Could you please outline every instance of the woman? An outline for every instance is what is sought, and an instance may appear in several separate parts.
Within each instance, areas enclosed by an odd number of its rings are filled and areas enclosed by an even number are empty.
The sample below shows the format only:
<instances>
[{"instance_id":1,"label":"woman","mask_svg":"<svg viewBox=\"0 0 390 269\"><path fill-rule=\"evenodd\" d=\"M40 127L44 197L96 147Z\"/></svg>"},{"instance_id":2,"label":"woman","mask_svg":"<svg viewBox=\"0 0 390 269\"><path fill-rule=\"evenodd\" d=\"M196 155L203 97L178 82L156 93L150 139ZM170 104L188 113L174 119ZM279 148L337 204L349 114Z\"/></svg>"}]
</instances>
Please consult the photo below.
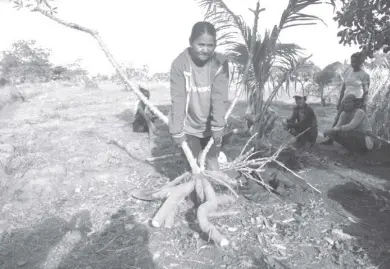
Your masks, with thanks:
<instances>
[{"instance_id":1,"label":"woman","mask_svg":"<svg viewBox=\"0 0 390 269\"><path fill-rule=\"evenodd\" d=\"M362 66L365 61L365 54L361 52L358 52L351 55L351 68L346 71L344 78L344 82L341 90L339 99L337 107L337 114L334 122L332 128L336 125L343 110L342 102L343 102L345 96L352 94L356 96L356 107L361 109L366 110L366 104L368 95L368 91L370 83L370 77L368 73L362 69ZM329 145L333 145L333 141L330 137L329 139L321 144Z\"/></svg>"},{"instance_id":2,"label":"woman","mask_svg":"<svg viewBox=\"0 0 390 269\"><path fill-rule=\"evenodd\" d=\"M328 136L330 137L345 148L350 152L357 153L363 153L373 149L373 140L365 134L372 132L371 124L364 110L356 107L356 98L354 94L348 94L343 100L343 111L340 116L338 121L335 126L331 129L324 132L324 136Z\"/></svg>"},{"instance_id":3,"label":"woman","mask_svg":"<svg viewBox=\"0 0 390 269\"><path fill-rule=\"evenodd\" d=\"M183 51L172 63L170 73L171 109L169 117L169 131L174 141L179 145L186 141L196 158L207 144L210 138L213 137L215 141L207 156L206 163L206 169L211 170L219 170L218 158L222 141L222 135L224 130L225 122L224 118L227 111L229 76L229 69L227 59L220 54L215 52L216 44L216 31L213 25L207 22L202 21L195 24L192 29L191 35L189 40L190 46Z\"/></svg>"}]
</instances>

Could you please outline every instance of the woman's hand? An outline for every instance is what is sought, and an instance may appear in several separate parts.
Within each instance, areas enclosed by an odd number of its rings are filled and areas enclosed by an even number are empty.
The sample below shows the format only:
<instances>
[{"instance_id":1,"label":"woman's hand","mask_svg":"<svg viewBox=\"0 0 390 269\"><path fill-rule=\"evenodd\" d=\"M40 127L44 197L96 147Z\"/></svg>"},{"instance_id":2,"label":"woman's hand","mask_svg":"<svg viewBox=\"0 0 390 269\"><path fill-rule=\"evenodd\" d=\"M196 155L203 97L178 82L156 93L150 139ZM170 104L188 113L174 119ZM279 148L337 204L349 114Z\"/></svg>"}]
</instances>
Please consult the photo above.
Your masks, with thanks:
<instances>
[{"instance_id":1,"label":"woman's hand","mask_svg":"<svg viewBox=\"0 0 390 269\"><path fill-rule=\"evenodd\" d=\"M326 137L331 136L329 135L333 132L332 131L331 129L328 129L323 132L323 135L326 139Z\"/></svg>"},{"instance_id":2,"label":"woman's hand","mask_svg":"<svg viewBox=\"0 0 390 269\"><path fill-rule=\"evenodd\" d=\"M339 127L333 127L332 129L328 129L324 131L323 135L325 136L323 137L327 137L331 135L333 133L342 131L341 130L341 128Z\"/></svg>"},{"instance_id":3,"label":"woman's hand","mask_svg":"<svg viewBox=\"0 0 390 269\"><path fill-rule=\"evenodd\" d=\"M287 119L283 119L282 122L282 123L284 130L288 130L287 123L288 125Z\"/></svg>"},{"instance_id":4,"label":"woman's hand","mask_svg":"<svg viewBox=\"0 0 390 269\"><path fill-rule=\"evenodd\" d=\"M332 132L341 132L341 127L336 126L332 128Z\"/></svg>"},{"instance_id":5,"label":"woman's hand","mask_svg":"<svg viewBox=\"0 0 390 269\"><path fill-rule=\"evenodd\" d=\"M223 129L222 131L213 131L212 133L212 137L214 141L214 143L216 146L217 147L221 147L222 145L222 138L224 131L223 133Z\"/></svg>"}]
</instances>

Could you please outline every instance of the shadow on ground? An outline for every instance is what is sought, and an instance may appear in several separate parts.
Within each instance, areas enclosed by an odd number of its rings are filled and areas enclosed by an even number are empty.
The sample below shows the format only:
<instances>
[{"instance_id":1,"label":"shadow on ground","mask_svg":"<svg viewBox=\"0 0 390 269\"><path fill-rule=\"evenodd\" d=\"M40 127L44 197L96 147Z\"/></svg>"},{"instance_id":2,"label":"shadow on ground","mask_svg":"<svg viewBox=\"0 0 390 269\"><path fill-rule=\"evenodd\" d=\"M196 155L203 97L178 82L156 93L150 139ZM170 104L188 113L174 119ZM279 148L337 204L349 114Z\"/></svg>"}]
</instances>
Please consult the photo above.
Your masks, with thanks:
<instances>
[{"instance_id":1,"label":"shadow on ground","mask_svg":"<svg viewBox=\"0 0 390 269\"><path fill-rule=\"evenodd\" d=\"M4 235L1 240L0 257L0 268L58 269L88 268L101 269L139 268L152 269L156 268L148 249L149 233L145 226L136 222L130 212L125 209L120 209L111 216L104 229L88 236L86 235L91 228L91 222L88 211L81 212L69 222L57 217L49 218L30 229L20 229Z\"/></svg>"},{"instance_id":2,"label":"shadow on ground","mask_svg":"<svg viewBox=\"0 0 390 269\"><path fill-rule=\"evenodd\" d=\"M383 145L380 149L374 150L370 152L360 156L351 156L343 154L342 148L337 143L331 146L318 145L318 155L327 158L331 161L346 167L346 168L355 170L376 177L389 181L389 187L390 185L390 145Z\"/></svg>"},{"instance_id":3,"label":"shadow on ground","mask_svg":"<svg viewBox=\"0 0 390 269\"><path fill-rule=\"evenodd\" d=\"M3 232L0 239L0 268L17 268L23 266L27 268L39 268L42 263L46 260L50 250L60 242L66 233L67 222L63 219L55 217L47 219L36 225L30 228L24 229L20 229Z\"/></svg>"},{"instance_id":4,"label":"shadow on ground","mask_svg":"<svg viewBox=\"0 0 390 269\"><path fill-rule=\"evenodd\" d=\"M361 220L357 223L352 223L351 225L344 227L344 232L357 238L357 243L353 248L354 251L362 256L367 255L374 264L380 269L390 268L390 235L387 228L390 227L390 208L386 208L387 201L377 197L382 196L386 199L390 199L389 194L375 189L375 194L370 190L368 190L352 182L336 186L328 191L328 197L337 202L347 211Z\"/></svg>"}]
</instances>

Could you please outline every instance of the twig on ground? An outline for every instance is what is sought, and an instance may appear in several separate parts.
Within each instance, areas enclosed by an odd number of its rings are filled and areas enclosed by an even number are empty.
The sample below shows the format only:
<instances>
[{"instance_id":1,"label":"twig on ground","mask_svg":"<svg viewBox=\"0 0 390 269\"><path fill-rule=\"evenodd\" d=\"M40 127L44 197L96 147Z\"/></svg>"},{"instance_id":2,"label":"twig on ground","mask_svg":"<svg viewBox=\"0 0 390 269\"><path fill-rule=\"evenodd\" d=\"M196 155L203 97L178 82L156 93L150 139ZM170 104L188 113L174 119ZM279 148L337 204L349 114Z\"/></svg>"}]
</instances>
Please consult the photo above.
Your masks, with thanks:
<instances>
[{"instance_id":1,"label":"twig on ground","mask_svg":"<svg viewBox=\"0 0 390 269\"><path fill-rule=\"evenodd\" d=\"M252 135L248 141L247 141L242 150L240 153L239 157L237 158L240 158L244 153L246 149L250 143L258 134L259 133L255 133L253 136Z\"/></svg>"},{"instance_id":2,"label":"twig on ground","mask_svg":"<svg viewBox=\"0 0 390 269\"><path fill-rule=\"evenodd\" d=\"M119 235L116 236L111 240L102 248L95 252L98 253L99 253L105 249L119 237L121 236Z\"/></svg>"},{"instance_id":3,"label":"twig on ground","mask_svg":"<svg viewBox=\"0 0 390 269\"><path fill-rule=\"evenodd\" d=\"M371 132L364 132L364 134L373 138L379 141L386 143L386 144L390 144L390 141L378 136Z\"/></svg>"},{"instance_id":4,"label":"twig on ground","mask_svg":"<svg viewBox=\"0 0 390 269\"><path fill-rule=\"evenodd\" d=\"M306 181L299 175L290 169L288 168L282 163L280 161L274 160L275 164L276 163L291 173L295 176L300 179L304 182L310 187L320 194L322 194L322 192L310 184L310 183Z\"/></svg>"},{"instance_id":5,"label":"twig on ground","mask_svg":"<svg viewBox=\"0 0 390 269\"><path fill-rule=\"evenodd\" d=\"M240 212L238 211L223 211L219 212L213 212L209 213L209 217L219 217L228 216L232 216L240 214Z\"/></svg>"},{"instance_id":6,"label":"twig on ground","mask_svg":"<svg viewBox=\"0 0 390 269\"><path fill-rule=\"evenodd\" d=\"M173 153L175 154L170 154L164 155L157 157L152 157L145 159L149 162L152 162L162 160L168 159L169 158L181 156L181 153Z\"/></svg>"}]
</instances>

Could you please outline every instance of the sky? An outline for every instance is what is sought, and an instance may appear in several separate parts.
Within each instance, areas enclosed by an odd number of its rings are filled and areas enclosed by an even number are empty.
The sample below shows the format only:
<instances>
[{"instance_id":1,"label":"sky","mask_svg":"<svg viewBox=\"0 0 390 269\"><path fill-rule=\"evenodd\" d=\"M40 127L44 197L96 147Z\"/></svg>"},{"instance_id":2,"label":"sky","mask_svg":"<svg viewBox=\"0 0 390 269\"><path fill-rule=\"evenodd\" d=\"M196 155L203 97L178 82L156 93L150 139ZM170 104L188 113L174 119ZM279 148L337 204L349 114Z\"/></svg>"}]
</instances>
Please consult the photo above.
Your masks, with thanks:
<instances>
[{"instance_id":1,"label":"sky","mask_svg":"<svg viewBox=\"0 0 390 269\"><path fill-rule=\"evenodd\" d=\"M204 19L202 12L195 0L144 0L140 1L120 0L54 0L55 5L59 8L57 16L64 20L82 25L97 30L106 44L108 48L119 62L136 66L147 64L152 73L169 71L172 60L188 46L188 40L193 23ZM52 50L52 62L57 64L73 62L82 58L81 64L92 74L111 74L114 70L92 36L63 26L37 13L33 13L23 9L18 11L6 0L0 0L0 51L8 49L14 41L22 39L35 39L38 45ZM296 43L305 49L308 55L313 54L312 59L318 66L322 68L335 61L343 61L359 48L345 46L338 44L337 23L332 20L333 14L333 8L327 4L308 8L306 12L321 17L327 25L320 22L316 25L290 28L282 31L279 41L289 43ZM261 6L267 9L261 13L259 21L259 33L263 32L279 22L281 15L287 4L288 0L261 0ZM256 6L256 0L226 0L227 5L237 14L242 15L248 24L253 25L253 14L248 9Z\"/></svg>"}]
</instances>

